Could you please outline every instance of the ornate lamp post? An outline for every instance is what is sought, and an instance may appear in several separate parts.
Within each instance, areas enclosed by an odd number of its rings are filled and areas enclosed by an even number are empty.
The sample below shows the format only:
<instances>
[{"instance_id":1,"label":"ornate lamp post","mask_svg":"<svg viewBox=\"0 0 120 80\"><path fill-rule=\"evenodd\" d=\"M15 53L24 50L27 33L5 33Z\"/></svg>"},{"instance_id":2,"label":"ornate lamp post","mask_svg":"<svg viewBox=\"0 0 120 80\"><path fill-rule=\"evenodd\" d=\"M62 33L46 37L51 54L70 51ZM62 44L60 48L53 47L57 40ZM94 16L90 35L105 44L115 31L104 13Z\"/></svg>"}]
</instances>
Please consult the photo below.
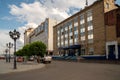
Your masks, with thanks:
<instances>
[{"instance_id":1,"label":"ornate lamp post","mask_svg":"<svg viewBox=\"0 0 120 80\"><path fill-rule=\"evenodd\" d=\"M17 69L16 62L16 54L15 56L16 50L16 40L20 37L20 33L14 29L14 31L12 33L10 30L9 34L10 36L14 41L14 69Z\"/></svg>"},{"instance_id":2,"label":"ornate lamp post","mask_svg":"<svg viewBox=\"0 0 120 80\"><path fill-rule=\"evenodd\" d=\"M8 54L8 49L5 49L6 56L5 59L6 57L6 62L8 62L8 57L7 52Z\"/></svg>"},{"instance_id":3,"label":"ornate lamp post","mask_svg":"<svg viewBox=\"0 0 120 80\"><path fill-rule=\"evenodd\" d=\"M5 45L9 48L9 64L10 62L10 57L11 59L10 54L10 50L13 46L14 45L10 42Z\"/></svg>"}]
</instances>

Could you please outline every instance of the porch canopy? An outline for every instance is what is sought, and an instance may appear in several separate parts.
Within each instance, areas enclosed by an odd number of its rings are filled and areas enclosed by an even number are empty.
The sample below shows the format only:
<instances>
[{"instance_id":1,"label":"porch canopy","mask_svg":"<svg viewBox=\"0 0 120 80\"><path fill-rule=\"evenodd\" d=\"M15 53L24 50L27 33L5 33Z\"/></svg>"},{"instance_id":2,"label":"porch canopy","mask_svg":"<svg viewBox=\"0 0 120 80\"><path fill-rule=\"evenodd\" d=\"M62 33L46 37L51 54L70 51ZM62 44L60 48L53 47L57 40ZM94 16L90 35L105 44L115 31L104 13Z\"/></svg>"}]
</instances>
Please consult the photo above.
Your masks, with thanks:
<instances>
[{"instance_id":1,"label":"porch canopy","mask_svg":"<svg viewBox=\"0 0 120 80\"><path fill-rule=\"evenodd\" d=\"M72 46L64 47L59 47L60 50L64 50L75 49L80 49L81 47L81 45L70 45Z\"/></svg>"}]
</instances>

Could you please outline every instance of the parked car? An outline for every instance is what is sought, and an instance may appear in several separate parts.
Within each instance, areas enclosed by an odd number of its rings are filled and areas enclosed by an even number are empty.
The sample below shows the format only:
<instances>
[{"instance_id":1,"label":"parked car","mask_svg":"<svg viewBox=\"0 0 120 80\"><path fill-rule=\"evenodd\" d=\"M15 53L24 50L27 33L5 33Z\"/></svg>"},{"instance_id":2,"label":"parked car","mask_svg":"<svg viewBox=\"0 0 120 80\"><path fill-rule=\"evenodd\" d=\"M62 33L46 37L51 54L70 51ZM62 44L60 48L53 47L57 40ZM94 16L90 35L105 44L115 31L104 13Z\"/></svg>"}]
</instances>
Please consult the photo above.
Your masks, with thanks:
<instances>
[{"instance_id":1,"label":"parked car","mask_svg":"<svg viewBox=\"0 0 120 80\"><path fill-rule=\"evenodd\" d=\"M34 61L34 57L32 56L27 60L32 61Z\"/></svg>"},{"instance_id":2,"label":"parked car","mask_svg":"<svg viewBox=\"0 0 120 80\"><path fill-rule=\"evenodd\" d=\"M5 56L0 56L0 59L5 59Z\"/></svg>"},{"instance_id":3,"label":"parked car","mask_svg":"<svg viewBox=\"0 0 120 80\"><path fill-rule=\"evenodd\" d=\"M41 62L46 63L51 63L52 59L52 57L50 56L46 56L42 58L41 57Z\"/></svg>"},{"instance_id":4,"label":"parked car","mask_svg":"<svg viewBox=\"0 0 120 80\"><path fill-rule=\"evenodd\" d=\"M17 57L16 61L19 62L23 62L24 60L24 58L22 57Z\"/></svg>"}]
</instances>

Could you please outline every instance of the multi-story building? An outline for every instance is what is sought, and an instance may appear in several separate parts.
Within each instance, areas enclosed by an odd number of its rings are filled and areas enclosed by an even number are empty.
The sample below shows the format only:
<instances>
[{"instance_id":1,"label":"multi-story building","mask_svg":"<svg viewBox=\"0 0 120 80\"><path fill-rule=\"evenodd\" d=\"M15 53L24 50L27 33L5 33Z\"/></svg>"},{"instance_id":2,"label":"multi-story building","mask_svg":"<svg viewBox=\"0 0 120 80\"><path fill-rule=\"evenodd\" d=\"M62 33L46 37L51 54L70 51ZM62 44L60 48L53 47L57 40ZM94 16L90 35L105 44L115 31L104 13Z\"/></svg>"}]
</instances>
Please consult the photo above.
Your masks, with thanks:
<instances>
[{"instance_id":1,"label":"multi-story building","mask_svg":"<svg viewBox=\"0 0 120 80\"><path fill-rule=\"evenodd\" d=\"M25 30L24 35L24 45L29 44L30 43L29 34L35 29L33 28L28 28L30 29Z\"/></svg>"},{"instance_id":2,"label":"multi-story building","mask_svg":"<svg viewBox=\"0 0 120 80\"><path fill-rule=\"evenodd\" d=\"M41 41L46 44L48 53L49 55L49 53L52 54L53 50L53 26L56 25L56 20L53 20L48 18L43 22L38 26L38 27L31 31L29 29L27 30L26 31L24 35L25 35L25 44L27 44L37 41Z\"/></svg>"},{"instance_id":3,"label":"multi-story building","mask_svg":"<svg viewBox=\"0 0 120 80\"><path fill-rule=\"evenodd\" d=\"M97 1L92 4L93 5L87 6L81 10L77 13L68 18L56 25L55 25L53 30L54 34L54 54L58 54L77 55L107 55L107 58L111 56L110 54L111 52L113 57L113 54L115 58L118 59L119 54L118 56L119 51L118 47L120 42L119 39L120 36L116 36L116 33L120 33L118 28L120 27L120 23L118 23L118 20L120 20L120 17L116 15L120 15L120 11L119 6L115 4L115 0L97 0ZM111 20L110 18L112 18L109 14L113 13L112 12L114 13L114 17L115 23L111 25L109 25L109 23ZM106 19L105 19L106 15L107 17ZM107 22L108 22L108 24L106 23ZM118 26L115 25L117 24ZM107 16L108 14L109 16ZM109 21L105 21L107 20ZM111 46L112 44L112 48Z\"/></svg>"}]
</instances>

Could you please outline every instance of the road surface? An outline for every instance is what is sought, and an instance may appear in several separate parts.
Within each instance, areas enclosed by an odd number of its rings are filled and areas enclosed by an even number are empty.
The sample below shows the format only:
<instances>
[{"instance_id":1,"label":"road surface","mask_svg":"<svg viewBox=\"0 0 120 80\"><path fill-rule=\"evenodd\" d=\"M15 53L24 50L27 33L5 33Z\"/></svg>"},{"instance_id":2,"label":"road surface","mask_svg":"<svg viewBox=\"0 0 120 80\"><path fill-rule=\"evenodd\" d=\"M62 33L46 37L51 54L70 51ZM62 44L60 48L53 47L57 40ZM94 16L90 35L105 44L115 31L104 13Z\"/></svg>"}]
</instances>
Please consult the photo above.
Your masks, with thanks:
<instances>
[{"instance_id":1,"label":"road surface","mask_svg":"<svg viewBox=\"0 0 120 80\"><path fill-rule=\"evenodd\" d=\"M75 62L59 61L54 61L50 64L47 64L44 68L40 69L33 70L22 72L18 72L5 74L1 74L0 76L0 80L120 80L120 65L114 64L109 64L93 63L85 63Z\"/></svg>"}]
</instances>

